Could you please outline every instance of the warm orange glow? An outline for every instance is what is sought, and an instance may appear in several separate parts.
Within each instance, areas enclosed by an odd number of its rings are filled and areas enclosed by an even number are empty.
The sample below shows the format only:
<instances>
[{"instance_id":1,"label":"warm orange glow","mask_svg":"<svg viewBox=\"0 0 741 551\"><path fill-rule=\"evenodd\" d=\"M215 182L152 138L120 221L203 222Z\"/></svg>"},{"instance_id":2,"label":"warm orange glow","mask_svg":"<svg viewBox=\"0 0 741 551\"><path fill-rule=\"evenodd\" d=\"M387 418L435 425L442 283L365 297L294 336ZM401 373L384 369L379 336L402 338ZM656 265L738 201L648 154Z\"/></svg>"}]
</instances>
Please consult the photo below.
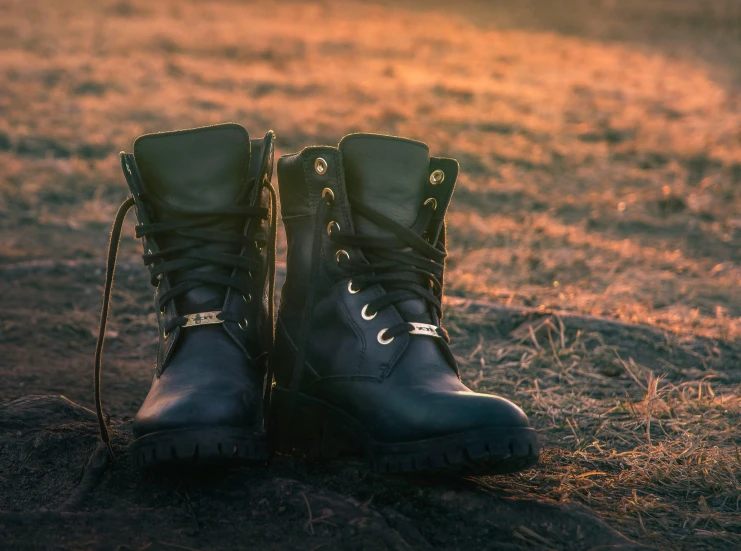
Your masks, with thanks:
<instances>
[{"instance_id":1,"label":"warm orange glow","mask_svg":"<svg viewBox=\"0 0 741 551\"><path fill-rule=\"evenodd\" d=\"M235 121L258 136L275 129L278 155L316 144L336 144L344 134L357 131L398 134L427 142L434 153L457 158L463 168L448 220L450 258L445 282L448 294L577 317L593 316L640 326L618 345L587 325L569 334L553 315L547 325L519 326L516 334L497 334L492 321L455 307L449 317L465 379L485 390L512 392L550 440L543 470L510 483L525 491L593 506L617 528L658 545L681 533L698 545L709 532L724 533L712 542L738 541L739 466L737 462L741 318L741 3L730 0L591 0L343 2L339 0L281 2L145 0L0 0L0 377L0 400L27 394L62 393L86 405L90 388L88 370L99 309L99 288L109 223L125 192L116 155L142 133ZM128 414L151 378L152 320L149 290L141 283L141 250L129 226L122 246L121 299L108 336L112 367L105 384L120 395L111 399L113 415ZM280 233L278 259L285 255L285 238ZM686 492L693 503L675 511Z\"/></svg>"}]
</instances>

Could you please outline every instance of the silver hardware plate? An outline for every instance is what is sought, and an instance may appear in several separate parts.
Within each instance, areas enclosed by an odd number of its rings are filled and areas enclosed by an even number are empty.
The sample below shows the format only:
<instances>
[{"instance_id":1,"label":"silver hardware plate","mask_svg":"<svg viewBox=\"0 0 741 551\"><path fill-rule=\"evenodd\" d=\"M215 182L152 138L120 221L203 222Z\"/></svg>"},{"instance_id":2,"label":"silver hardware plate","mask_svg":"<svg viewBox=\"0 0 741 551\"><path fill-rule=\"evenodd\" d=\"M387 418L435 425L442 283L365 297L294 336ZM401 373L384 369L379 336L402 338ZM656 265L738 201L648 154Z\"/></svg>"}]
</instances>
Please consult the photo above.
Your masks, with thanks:
<instances>
[{"instance_id":1,"label":"silver hardware plate","mask_svg":"<svg viewBox=\"0 0 741 551\"><path fill-rule=\"evenodd\" d=\"M429 324L410 322L414 329L408 332L410 334L423 335L437 338L441 338L440 334L437 331L437 326Z\"/></svg>"},{"instance_id":2,"label":"silver hardware plate","mask_svg":"<svg viewBox=\"0 0 741 551\"><path fill-rule=\"evenodd\" d=\"M217 311L213 311L211 312L205 312L185 315L187 322L182 326L183 328L187 327L212 324L220 324L224 322L216 317L221 312Z\"/></svg>"}]
</instances>

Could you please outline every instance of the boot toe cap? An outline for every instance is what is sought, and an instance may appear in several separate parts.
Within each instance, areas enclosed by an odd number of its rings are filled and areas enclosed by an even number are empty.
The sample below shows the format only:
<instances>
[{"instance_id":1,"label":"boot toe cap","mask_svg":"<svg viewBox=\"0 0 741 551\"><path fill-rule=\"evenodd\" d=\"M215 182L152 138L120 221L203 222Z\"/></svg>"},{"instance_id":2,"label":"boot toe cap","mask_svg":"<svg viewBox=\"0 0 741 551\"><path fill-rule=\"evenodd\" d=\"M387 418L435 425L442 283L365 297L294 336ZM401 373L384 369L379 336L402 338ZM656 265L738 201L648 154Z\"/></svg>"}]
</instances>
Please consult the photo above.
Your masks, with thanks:
<instances>
[{"instance_id":1,"label":"boot toe cap","mask_svg":"<svg viewBox=\"0 0 741 551\"><path fill-rule=\"evenodd\" d=\"M509 400L500 396L470 392L460 392L456 398L448 402L449 406L455 409L458 413L457 417L476 428L481 427L503 427L518 428L530 426L529 419L521 408Z\"/></svg>"},{"instance_id":2,"label":"boot toe cap","mask_svg":"<svg viewBox=\"0 0 741 551\"><path fill-rule=\"evenodd\" d=\"M421 440L486 429L528 429L530 425L528 418L520 407L500 396L473 392L461 384L457 380L443 388L434 384L391 386L344 381L326 382L322 386L322 392L317 396L338 409L338 415L347 414L349 419L369 432L372 438L380 442L396 442Z\"/></svg>"},{"instance_id":3,"label":"boot toe cap","mask_svg":"<svg viewBox=\"0 0 741 551\"><path fill-rule=\"evenodd\" d=\"M156 432L192 428L250 427L255 426L261 415L256 405L262 403L252 392L230 388L195 389L193 388L150 393L134 419L133 428L136 438Z\"/></svg>"},{"instance_id":4,"label":"boot toe cap","mask_svg":"<svg viewBox=\"0 0 741 551\"><path fill-rule=\"evenodd\" d=\"M406 407L399 411L396 424L397 430L405 428L406 438L430 438L484 429L500 428L507 429L530 428L530 423L522 409L507 399L498 396L464 391L459 392L444 392L430 394L413 404L409 400Z\"/></svg>"}]
</instances>

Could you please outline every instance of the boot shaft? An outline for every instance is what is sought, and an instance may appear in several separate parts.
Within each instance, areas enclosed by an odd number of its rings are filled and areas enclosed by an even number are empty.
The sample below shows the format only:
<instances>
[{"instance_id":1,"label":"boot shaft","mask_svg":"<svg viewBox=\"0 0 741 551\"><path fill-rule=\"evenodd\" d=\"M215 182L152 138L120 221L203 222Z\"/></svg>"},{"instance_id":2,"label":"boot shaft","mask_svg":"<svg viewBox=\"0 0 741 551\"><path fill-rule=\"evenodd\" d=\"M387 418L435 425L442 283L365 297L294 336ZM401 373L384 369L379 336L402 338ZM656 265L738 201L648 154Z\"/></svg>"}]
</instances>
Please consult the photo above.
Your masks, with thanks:
<instances>
[{"instance_id":1,"label":"boot shaft","mask_svg":"<svg viewBox=\"0 0 741 551\"><path fill-rule=\"evenodd\" d=\"M454 159L430 157L428 147L423 143L396 137L371 134L351 134L343 139L337 148L329 146L309 147L296 154L285 155L279 159L277 168L280 185L281 212L287 236L287 279L281 297L281 303L291 308L302 304L306 296L307 275L313 261L323 262L329 277L338 275L335 267L337 251L322 247L321 255L310 256L313 222L324 188L332 189L335 199L331 208L332 219L340 228L369 235L388 236L387 232L362 217L353 215L351 201L367 205L385 214L406 227L413 226L425 201L433 201L437 207L426 231L426 238L433 244L444 241L444 221L458 175L459 165ZM361 250L351 252L362 255Z\"/></svg>"},{"instance_id":2,"label":"boot shaft","mask_svg":"<svg viewBox=\"0 0 741 551\"><path fill-rule=\"evenodd\" d=\"M177 343L190 336L178 326L168 331L168 324L186 315L192 324L222 323L213 314L223 312L236 321L223 321L224 328L236 343L252 358L260 357L272 339L272 324L269 314L270 261L268 221L252 216L231 215L228 211L236 207L261 208L267 212L270 206L268 186L272 175L274 133L270 132L262 139L251 140L245 129L235 123L216 126L146 135L136 139L133 154L122 154L122 164L127 183L135 200L139 229L145 226L188 224L194 220L200 220L197 228L161 232L143 237L144 259L152 274L161 340L157 364L159 373L173 357ZM241 293L230 287L209 280L235 279L253 291ZM222 261L225 255L242 257L253 269L239 268ZM170 300L161 300L172 289L184 285L192 286ZM213 232L232 235L235 241L209 240ZM164 262L175 268L164 273L158 271ZM246 236L256 236L252 242L239 241ZM194 276L206 281L189 281ZM204 261L213 256L214 262ZM250 332L244 329L250 323Z\"/></svg>"},{"instance_id":3,"label":"boot shaft","mask_svg":"<svg viewBox=\"0 0 741 551\"><path fill-rule=\"evenodd\" d=\"M291 343L278 352L278 356L291 354L290 349L298 350L306 344L298 342L307 302L314 296L318 300L311 333L307 347L307 361L311 365L311 356L326 357L325 350L338 347L332 357L351 357L359 372L374 377L382 375L403 351L409 339L401 335L391 346L382 347L381 357L368 358L362 351L364 346L371 347L377 335L365 334L369 327L356 328L343 312L349 310L361 310L365 304L353 304L359 297L352 292L347 274L339 264L349 258L355 260L373 260L373 251L335 245L329 237L331 231L377 237L381 241L394 238L387 229L355 211L364 206L379 212L405 228L419 226L424 206L432 202L436 207L423 229L425 237L430 244L442 248L444 237L444 219L458 173L458 164L455 160L431 157L425 144L401 138L368 134L355 134L344 138L338 147L309 147L299 153L282 157L278 162L282 216L286 230L288 248L286 280L282 290L278 321L278 347L284 338ZM424 300L411 298L377 313L375 323L385 318L384 328L407 320L430 324L440 322ZM285 385L291 377L289 358L278 358L276 379ZM325 220L317 220L317 212L324 194L334 196ZM377 285L369 293L372 298L387 293L383 285ZM317 249L314 242L316 224L322 225L322 235ZM337 369L329 367L323 376ZM434 291L441 296L442 288ZM312 281L312 270L317 272ZM333 302L330 297L341 298Z\"/></svg>"}]
</instances>

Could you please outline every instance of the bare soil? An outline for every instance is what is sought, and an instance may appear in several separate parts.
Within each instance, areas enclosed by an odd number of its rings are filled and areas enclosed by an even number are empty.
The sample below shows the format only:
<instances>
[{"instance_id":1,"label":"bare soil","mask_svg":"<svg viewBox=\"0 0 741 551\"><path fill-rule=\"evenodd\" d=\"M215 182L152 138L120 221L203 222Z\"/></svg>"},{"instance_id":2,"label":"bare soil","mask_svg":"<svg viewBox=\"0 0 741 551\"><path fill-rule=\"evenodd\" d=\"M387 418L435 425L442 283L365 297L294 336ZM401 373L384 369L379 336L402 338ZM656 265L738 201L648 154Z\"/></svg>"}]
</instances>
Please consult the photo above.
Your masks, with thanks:
<instances>
[{"instance_id":1,"label":"bare soil","mask_svg":"<svg viewBox=\"0 0 741 551\"><path fill-rule=\"evenodd\" d=\"M741 133L741 6L730 0L586 1L343 2L331 0L301 2L0 0L0 406L0 549L202 550L217 549L599 549L741 549ZM115 154L142 133L229 121L242 122L255 137L272 128L278 133L278 155L317 143L334 144L352 130L391 133L427 141L434 153L459 158L462 173L449 217L450 253L446 323L467 385L507 396L521 404L543 436L542 463L515 476L460 479L379 477L352 463L313 464L300 458L276 457L268 467L202 475L139 476L127 466L130 423L151 382L157 340L150 289L130 221L124 238L105 357L104 400L114 428L116 461L108 465L98 447L92 407L92 366L109 224L126 191Z\"/></svg>"}]
</instances>

